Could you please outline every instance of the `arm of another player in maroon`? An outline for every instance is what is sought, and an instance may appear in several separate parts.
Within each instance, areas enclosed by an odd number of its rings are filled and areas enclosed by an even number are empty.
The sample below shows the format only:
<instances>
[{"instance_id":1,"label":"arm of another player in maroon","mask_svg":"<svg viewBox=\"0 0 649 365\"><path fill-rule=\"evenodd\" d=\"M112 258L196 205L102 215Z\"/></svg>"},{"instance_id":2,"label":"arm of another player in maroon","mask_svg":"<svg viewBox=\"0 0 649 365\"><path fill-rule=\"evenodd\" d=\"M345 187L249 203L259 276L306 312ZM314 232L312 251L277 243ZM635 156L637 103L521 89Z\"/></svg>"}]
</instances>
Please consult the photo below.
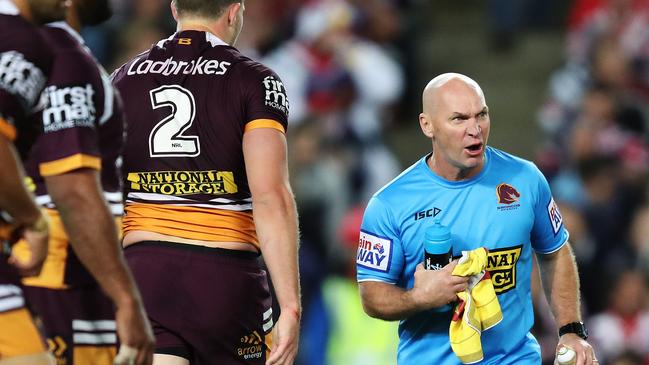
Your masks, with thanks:
<instances>
[{"instance_id":1,"label":"arm of another player in maroon","mask_svg":"<svg viewBox=\"0 0 649 365\"><path fill-rule=\"evenodd\" d=\"M280 317L274 329L276 337L267 364L292 364L297 351L299 332L299 322L301 314L297 251L298 245L298 228L296 207L288 176L286 139L284 134L277 130L268 128L259 128L245 132L243 140L243 148L248 180L253 202L253 214L263 256L269 270L281 311Z\"/></svg>"},{"instance_id":2,"label":"arm of another player in maroon","mask_svg":"<svg viewBox=\"0 0 649 365\"><path fill-rule=\"evenodd\" d=\"M0 174L0 208L8 213L13 219L15 225L24 227L23 237L28 244L31 254L28 261L17 260L12 257L9 262L18 269L21 275L28 276L38 274L47 255L48 239L48 223L24 185L24 175L16 152L11 142L4 136L0 134L0 164L3 170Z\"/></svg>"},{"instance_id":3,"label":"arm of another player in maroon","mask_svg":"<svg viewBox=\"0 0 649 365\"><path fill-rule=\"evenodd\" d=\"M88 269L117 307L116 315L117 329L121 343L136 348L138 352L138 365L151 363L154 342L152 332L144 310L140 296L130 272L126 266L119 243L114 220L102 195L99 179L99 172L93 169L83 168L57 175L45 176L48 191L57 207L74 251L84 265Z\"/></svg>"}]
</instances>

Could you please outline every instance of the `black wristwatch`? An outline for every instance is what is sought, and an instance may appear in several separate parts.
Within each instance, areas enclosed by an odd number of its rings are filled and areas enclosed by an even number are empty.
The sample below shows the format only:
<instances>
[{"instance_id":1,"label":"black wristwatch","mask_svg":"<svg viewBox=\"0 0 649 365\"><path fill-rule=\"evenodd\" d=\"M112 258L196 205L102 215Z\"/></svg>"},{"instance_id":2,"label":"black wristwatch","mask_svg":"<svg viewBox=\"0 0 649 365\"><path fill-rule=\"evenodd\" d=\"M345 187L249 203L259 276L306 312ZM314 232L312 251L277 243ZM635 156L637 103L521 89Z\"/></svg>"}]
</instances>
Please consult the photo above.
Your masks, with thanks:
<instances>
[{"instance_id":1,"label":"black wristwatch","mask_svg":"<svg viewBox=\"0 0 649 365\"><path fill-rule=\"evenodd\" d=\"M573 333L585 340L587 340L588 336L588 332L583 322L571 322L559 328L559 338L565 334L569 333Z\"/></svg>"}]
</instances>

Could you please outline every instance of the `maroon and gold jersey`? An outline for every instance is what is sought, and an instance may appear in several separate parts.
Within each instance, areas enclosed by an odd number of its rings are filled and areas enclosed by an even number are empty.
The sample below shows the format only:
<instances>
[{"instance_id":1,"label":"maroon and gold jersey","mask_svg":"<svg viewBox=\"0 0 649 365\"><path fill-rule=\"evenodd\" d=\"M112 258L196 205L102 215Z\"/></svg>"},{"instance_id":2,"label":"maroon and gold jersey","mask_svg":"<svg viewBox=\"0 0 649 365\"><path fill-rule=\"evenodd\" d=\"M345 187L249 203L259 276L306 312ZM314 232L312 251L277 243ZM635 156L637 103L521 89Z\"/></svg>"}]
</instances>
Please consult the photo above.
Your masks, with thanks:
<instances>
[{"instance_id":1,"label":"maroon and gold jersey","mask_svg":"<svg viewBox=\"0 0 649 365\"><path fill-rule=\"evenodd\" d=\"M40 124L35 123L27 118L38 103L40 95L46 83L51 66L52 58L49 48L38 32L37 28L18 15L18 10L10 0L0 0L0 135L17 144L20 154L24 156L38 134L40 130ZM7 239L11 231L12 227L6 223L12 219L0 209L0 239ZM0 272L0 284L7 280L4 274ZM6 263L0 252L0 268ZM0 241L0 249L4 243Z\"/></svg>"},{"instance_id":2,"label":"maroon and gold jersey","mask_svg":"<svg viewBox=\"0 0 649 365\"><path fill-rule=\"evenodd\" d=\"M289 105L283 84L274 72L242 55L238 51L210 33L198 31L182 31L159 43L121 67L113 75L113 81L123 95L127 124L127 142L125 146L123 167L127 197L124 221L124 233L134 230L145 230L184 238L214 241L245 242L258 246L252 215L252 201L245 170L242 142L244 133L254 128L272 128L286 132Z\"/></svg>"},{"instance_id":3,"label":"maroon and gold jersey","mask_svg":"<svg viewBox=\"0 0 649 365\"><path fill-rule=\"evenodd\" d=\"M41 32L54 52L54 63L50 77L42 94L43 109L32 116L34 123L42 123L43 131L32 148L25 164L25 169L31 180L38 204L45 208L51 219L51 227L49 252L40 276L23 280L27 285L59 288L92 282L92 278L72 251L54 203L47 192L44 177L59 175L83 168L100 170L103 192L113 214L119 217L123 212L121 185L118 164L124 140L123 112L120 99L110 80L109 75L101 68L87 49L78 33L62 21L41 28ZM15 249L18 253L24 247L20 244Z\"/></svg>"},{"instance_id":4,"label":"maroon and gold jersey","mask_svg":"<svg viewBox=\"0 0 649 365\"><path fill-rule=\"evenodd\" d=\"M24 156L40 130L40 126L27 118L37 104L51 68L51 54L49 49L42 38L38 33L37 28L18 15L18 9L9 0L0 0L0 134L13 141L20 137L20 154Z\"/></svg>"}]
</instances>

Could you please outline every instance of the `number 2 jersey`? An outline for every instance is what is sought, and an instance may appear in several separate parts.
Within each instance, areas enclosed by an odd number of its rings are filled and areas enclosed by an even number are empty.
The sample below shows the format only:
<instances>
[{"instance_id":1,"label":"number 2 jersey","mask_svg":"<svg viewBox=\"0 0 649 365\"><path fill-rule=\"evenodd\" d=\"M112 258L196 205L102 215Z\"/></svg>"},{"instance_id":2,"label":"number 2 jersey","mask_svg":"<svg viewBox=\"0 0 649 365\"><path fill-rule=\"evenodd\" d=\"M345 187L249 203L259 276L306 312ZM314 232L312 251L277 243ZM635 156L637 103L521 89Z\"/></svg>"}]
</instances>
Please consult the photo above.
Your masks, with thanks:
<instances>
[{"instance_id":1,"label":"number 2 jersey","mask_svg":"<svg viewBox=\"0 0 649 365\"><path fill-rule=\"evenodd\" d=\"M127 120L127 141L124 153L125 190L127 194L124 221L124 234L137 229L190 239L229 242L244 242L259 247L252 215L252 200L247 180L242 145L244 133L254 128L273 128L285 133L287 126L288 102L283 84L276 74L264 66L244 56L211 33L199 31L182 31L158 43L117 70L113 75L113 81L123 96Z\"/></svg>"},{"instance_id":2,"label":"number 2 jersey","mask_svg":"<svg viewBox=\"0 0 649 365\"><path fill-rule=\"evenodd\" d=\"M488 268L504 317L500 323L482 333L481 338L485 359L478 364L519 365L541 364L539 345L529 332L534 322L530 283L532 279L533 254L548 254L558 250L568 241L568 233L545 178L534 164L487 146L484 166L478 175L463 181L448 181L433 173L426 162L430 155L422 158L374 195L367 206L362 223L357 259L357 281L381 281L406 289L413 288L415 268L424 258L423 244L425 231L437 219L451 230L451 243L454 258L461 256L462 251L485 247L489 249ZM416 314L401 321L399 327L398 364L461 365L460 361L452 351L449 340L449 327L452 315L450 310L443 312L431 310Z\"/></svg>"}]
</instances>

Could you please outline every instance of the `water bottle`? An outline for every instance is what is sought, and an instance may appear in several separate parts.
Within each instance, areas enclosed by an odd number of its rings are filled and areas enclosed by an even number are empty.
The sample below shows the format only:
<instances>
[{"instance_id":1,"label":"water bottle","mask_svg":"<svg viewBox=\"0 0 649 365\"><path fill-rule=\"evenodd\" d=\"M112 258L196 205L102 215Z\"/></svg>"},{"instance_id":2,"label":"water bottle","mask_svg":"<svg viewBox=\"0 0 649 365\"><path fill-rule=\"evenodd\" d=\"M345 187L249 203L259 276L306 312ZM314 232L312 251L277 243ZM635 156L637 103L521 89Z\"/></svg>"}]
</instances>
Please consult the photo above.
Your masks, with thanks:
<instances>
[{"instance_id":1,"label":"water bottle","mask_svg":"<svg viewBox=\"0 0 649 365\"><path fill-rule=\"evenodd\" d=\"M439 219L436 219L433 225L426 229L424 237L424 268L428 270L440 270L452 260L451 233L448 227L441 225ZM431 309L436 312L444 312L452 310L453 306L450 304Z\"/></svg>"},{"instance_id":2,"label":"water bottle","mask_svg":"<svg viewBox=\"0 0 649 365\"><path fill-rule=\"evenodd\" d=\"M433 225L426 229L424 239L424 267L428 270L439 270L452 261L451 241L451 233L448 227L441 225L440 219L436 219Z\"/></svg>"}]
</instances>

